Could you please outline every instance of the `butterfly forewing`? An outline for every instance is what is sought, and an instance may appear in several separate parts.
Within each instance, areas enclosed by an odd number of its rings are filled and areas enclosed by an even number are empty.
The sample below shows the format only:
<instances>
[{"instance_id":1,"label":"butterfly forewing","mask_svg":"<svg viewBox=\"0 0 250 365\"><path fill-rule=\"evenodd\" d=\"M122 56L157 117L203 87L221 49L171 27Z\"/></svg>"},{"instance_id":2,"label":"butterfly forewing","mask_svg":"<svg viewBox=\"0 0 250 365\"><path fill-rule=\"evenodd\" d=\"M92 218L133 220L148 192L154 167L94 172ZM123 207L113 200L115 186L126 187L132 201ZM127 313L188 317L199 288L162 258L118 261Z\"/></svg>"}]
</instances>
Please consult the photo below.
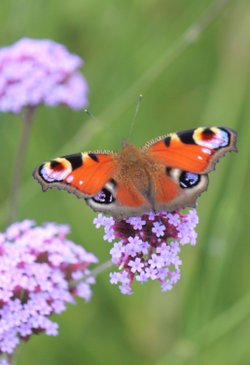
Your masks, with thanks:
<instances>
[{"instance_id":1,"label":"butterfly forewing","mask_svg":"<svg viewBox=\"0 0 250 365\"><path fill-rule=\"evenodd\" d=\"M110 152L102 152L98 153L80 153L66 156L52 160L41 165L34 171L33 175L40 183L45 191L50 188L63 189L73 193L80 197L87 198L98 193L113 176L115 168L115 164L114 153Z\"/></svg>"},{"instance_id":2,"label":"butterfly forewing","mask_svg":"<svg viewBox=\"0 0 250 365\"><path fill-rule=\"evenodd\" d=\"M215 127L200 128L174 133L160 137L145 144L142 148L147 150L152 158L159 162L165 163L168 167L175 168L196 173L206 173L212 170L219 158L229 151L236 151L236 132L229 128Z\"/></svg>"}]
</instances>

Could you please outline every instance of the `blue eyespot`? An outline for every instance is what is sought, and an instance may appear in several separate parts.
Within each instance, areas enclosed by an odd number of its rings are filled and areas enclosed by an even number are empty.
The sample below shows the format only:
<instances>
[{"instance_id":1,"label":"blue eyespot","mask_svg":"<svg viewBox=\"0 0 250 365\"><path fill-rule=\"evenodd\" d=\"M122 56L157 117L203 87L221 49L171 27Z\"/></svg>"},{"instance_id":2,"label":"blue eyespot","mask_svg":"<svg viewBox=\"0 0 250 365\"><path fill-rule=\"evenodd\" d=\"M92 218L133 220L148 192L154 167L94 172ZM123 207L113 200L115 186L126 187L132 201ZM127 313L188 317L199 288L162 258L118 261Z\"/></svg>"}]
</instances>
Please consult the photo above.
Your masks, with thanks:
<instances>
[{"instance_id":1,"label":"blue eyespot","mask_svg":"<svg viewBox=\"0 0 250 365\"><path fill-rule=\"evenodd\" d=\"M185 189L187 188L191 188L197 185L200 181L200 175L191 172L183 171L180 176L179 179L179 183L181 187Z\"/></svg>"},{"instance_id":2,"label":"blue eyespot","mask_svg":"<svg viewBox=\"0 0 250 365\"><path fill-rule=\"evenodd\" d=\"M107 205L113 203L115 200L112 194L108 189L104 188L101 191L92 198L93 201L99 204L102 204Z\"/></svg>"}]
</instances>

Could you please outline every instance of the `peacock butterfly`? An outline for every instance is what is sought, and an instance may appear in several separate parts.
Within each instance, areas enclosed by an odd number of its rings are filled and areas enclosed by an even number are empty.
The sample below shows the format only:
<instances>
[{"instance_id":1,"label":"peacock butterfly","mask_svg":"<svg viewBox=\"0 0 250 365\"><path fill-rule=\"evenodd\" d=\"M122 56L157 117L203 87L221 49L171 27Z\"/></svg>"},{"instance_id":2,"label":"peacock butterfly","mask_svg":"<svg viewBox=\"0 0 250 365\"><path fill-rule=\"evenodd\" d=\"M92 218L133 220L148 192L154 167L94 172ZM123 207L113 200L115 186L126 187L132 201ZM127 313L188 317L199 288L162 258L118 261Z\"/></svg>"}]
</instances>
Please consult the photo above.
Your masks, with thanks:
<instances>
[{"instance_id":1,"label":"peacock butterfly","mask_svg":"<svg viewBox=\"0 0 250 365\"><path fill-rule=\"evenodd\" d=\"M148 142L140 148L126 142L123 143L121 152L106 151L86 152L69 155L54 159L39 166L34 170L33 175L41 185L44 191L50 188L62 189L74 194L80 198L84 198L88 205L95 211L107 213L118 219L141 214L149 210L158 211L164 210L169 211L194 206L199 195L208 188L208 173L214 169L216 163L226 152L237 151L236 144L237 134L233 129L222 127L199 127L199 128L173 133L159 137Z\"/></svg>"}]
</instances>

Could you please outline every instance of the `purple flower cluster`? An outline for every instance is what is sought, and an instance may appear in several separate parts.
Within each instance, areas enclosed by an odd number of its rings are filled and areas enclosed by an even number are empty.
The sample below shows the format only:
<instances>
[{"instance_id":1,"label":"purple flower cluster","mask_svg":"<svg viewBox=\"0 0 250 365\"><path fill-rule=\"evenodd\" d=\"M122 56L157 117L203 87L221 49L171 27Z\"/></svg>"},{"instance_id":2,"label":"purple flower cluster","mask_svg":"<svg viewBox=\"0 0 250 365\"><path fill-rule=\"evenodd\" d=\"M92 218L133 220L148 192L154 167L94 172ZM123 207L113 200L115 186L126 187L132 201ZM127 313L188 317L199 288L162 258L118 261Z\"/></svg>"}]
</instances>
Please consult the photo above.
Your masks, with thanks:
<instances>
[{"instance_id":1,"label":"purple flower cluster","mask_svg":"<svg viewBox=\"0 0 250 365\"><path fill-rule=\"evenodd\" d=\"M97 262L96 256L85 251L82 247L75 244L66 238L70 228L66 225L57 225L53 223L48 223L43 226L34 226L34 221L26 220L22 222L12 224L4 233L0 233L0 354L6 353L11 354L21 340L25 341L33 334L44 332L53 336L57 334L58 326L48 317L54 313L60 313L66 309L66 303L74 303L74 295L81 297L88 301L91 296L90 285L95 282L88 269L89 265ZM82 280L78 285L74 281Z\"/></svg>"},{"instance_id":2,"label":"purple flower cluster","mask_svg":"<svg viewBox=\"0 0 250 365\"><path fill-rule=\"evenodd\" d=\"M19 113L24 107L28 106L33 107L42 104L53 106L60 104L65 105L73 109L80 109L86 107L87 103L87 95L88 87L86 81L82 75L78 72L78 68L83 64L81 58L74 54L70 54L64 46L51 40L39 40L24 38L10 46L0 49L0 111Z\"/></svg>"},{"instance_id":3,"label":"purple flower cluster","mask_svg":"<svg viewBox=\"0 0 250 365\"><path fill-rule=\"evenodd\" d=\"M113 264L119 267L119 271L110 273L110 282L113 284L119 284L120 291L124 294L132 294L131 286L134 280L143 283L150 279L160 281L162 291L166 291L172 289L173 285L180 279L180 266L182 262L179 256L181 246L189 243L194 246L197 236L195 228L198 223L198 218L196 210L192 209L186 213L174 212L170 213L166 212L155 213L151 212L145 214L140 217L132 217L120 221L116 221L111 217L106 217L101 214L93 220L97 228L104 227L104 239L112 243L117 238L119 241L115 242L110 252L112 257Z\"/></svg>"},{"instance_id":4,"label":"purple flower cluster","mask_svg":"<svg viewBox=\"0 0 250 365\"><path fill-rule=\"evenodd\" d=\"M1 361L0 359L0 365L10 365L10 364L6 359L2 359Z\"/></svg>"}]
</instances>

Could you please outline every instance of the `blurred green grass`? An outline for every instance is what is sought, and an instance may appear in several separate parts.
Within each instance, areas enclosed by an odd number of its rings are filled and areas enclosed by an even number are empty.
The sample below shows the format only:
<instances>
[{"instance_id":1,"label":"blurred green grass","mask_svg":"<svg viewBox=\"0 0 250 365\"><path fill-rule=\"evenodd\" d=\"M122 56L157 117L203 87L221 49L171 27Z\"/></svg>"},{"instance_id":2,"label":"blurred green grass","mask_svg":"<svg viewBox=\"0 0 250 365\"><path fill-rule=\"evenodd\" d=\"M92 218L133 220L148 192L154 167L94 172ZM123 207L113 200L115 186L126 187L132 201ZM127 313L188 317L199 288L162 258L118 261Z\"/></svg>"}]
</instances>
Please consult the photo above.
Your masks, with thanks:
<instances>
[{"instance_id":1,"label":"blurred green grass","mask_svg":"<svg viewBox=\"0 0 250 365\"><path fill-rule=\"evenodd\" d=\"M82 150L119 149L121 141L127 137L138 94L144 96L131 141L139 145L158 135L201 125L219 124L237 129L239 136L239 153L227 155L211 175L209 190L199 200L198 210L200 218L198 245L194 248L184 247L182 254L182 279L170 293L160 293L158 282L136 287L135 293L129 297L119 295L117 288L108 284L108 272L98 276L92 302L86 305L81 300L56 319L60 324L60 335L55 338L38 336L22 346L17 357L17 364L82 364L135 364L176 365L197 364L244 365L250 363L250 300L249 281L250 249L248 232L249 216L249 173L250 105L249 101L250 43L250 3L246 0L231 1L199 39L184 50L171 62L160 69L160 61L169 49L175 49L181 35L207 8L211 1L164 0L122 1L73 0L69 2L38 0L2 0L0 7L1 34L0 41L2 46L9 44L24 36L39 38L51 38L65 45L85 59L83 71L90 85L90 109L102 122L91 121L83 112L76 113L62 108L40 108L37 112L24 169L18 219L31 218L38 222L51 221L69 223L72 228L72 239L92 251L104 262L108 258L109 245L103 242L101 233L93 228L92 221L95 214L86 207L83 202L63 192L53 191L43 194L31 175L32 169L41 162L59 155L73 153ZM0 219L1 229L5 228L12 170L22 125L16 116L0 114L1 157ZM155 71L145 78L151 68Z\"/></svg>"}]
</instances>

